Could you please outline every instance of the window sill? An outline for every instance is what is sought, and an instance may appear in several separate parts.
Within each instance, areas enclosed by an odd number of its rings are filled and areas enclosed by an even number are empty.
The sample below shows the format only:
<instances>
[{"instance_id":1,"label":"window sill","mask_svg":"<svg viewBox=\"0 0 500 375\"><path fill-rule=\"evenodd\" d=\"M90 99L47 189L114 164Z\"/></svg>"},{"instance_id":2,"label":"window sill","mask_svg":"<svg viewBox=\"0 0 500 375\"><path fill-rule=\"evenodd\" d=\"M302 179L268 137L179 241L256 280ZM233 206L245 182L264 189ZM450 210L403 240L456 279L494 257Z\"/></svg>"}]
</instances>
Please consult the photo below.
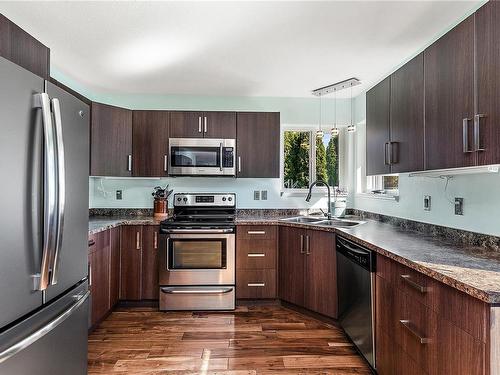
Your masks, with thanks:
<instances>
[{"instance_id":1,"label":"window sill","mask_svg":"<svg viewBox=\"0 0 500 375\"><path fill-rule=\"evenodd\" d=\"M382 200L399 201L399 195L391 194L385 194L365 193L358 193L357 192L356 197L362 198L373 199Z\"/></svg>"}]
</instances>

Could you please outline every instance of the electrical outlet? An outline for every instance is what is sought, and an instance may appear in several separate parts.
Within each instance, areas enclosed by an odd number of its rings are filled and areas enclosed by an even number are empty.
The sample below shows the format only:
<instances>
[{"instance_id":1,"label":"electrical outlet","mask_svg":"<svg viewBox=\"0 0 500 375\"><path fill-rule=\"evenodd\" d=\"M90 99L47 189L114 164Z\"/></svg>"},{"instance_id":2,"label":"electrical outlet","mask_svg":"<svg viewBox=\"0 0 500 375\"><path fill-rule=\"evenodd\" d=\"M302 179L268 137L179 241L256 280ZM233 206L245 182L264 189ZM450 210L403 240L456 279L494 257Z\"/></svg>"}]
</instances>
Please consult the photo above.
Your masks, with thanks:
<instances>
[{"instance_id":1,"label":"electrical outlet","mask_svg":"<svg viewBox=\"0 0 500 375\"><path fill-rule=\"evenodd\" d=\"M455 215L463 215L463 212L464 198L457 198L456 196L455 201Z\"/></svg>"},{"instance_id":2,"label":"electrical outlet","mask_svg":"<svg viewBox=\"0 0 500 375\"><path fill-rule=\"evenodd\" d=\"M122 190L116 190L116 199L118 200L122 200Z\"/></svg>"},{"instance_id":3,"label":"electrical outlet","mask_svg":"<svg viewBox=\"0 0 500 375\"><path fill-rule=\"evenodd\" d=\"M254 191L254 200L260 200L260 191Z\"/></svg>"},{"instance_id":4,"label":"electrical outlet","mask_svg":"<svg viewBox=\"0 0 500 375\"><path fill-rule=\"evenodd\" d=\"M424 195L423 206L423 207L425 211L430 211L431 209L431 196L429 195Z\"/></svg>"},{"instance_id":5,"label":"electrical outlet","mask_svg":"<svg viewBox=\"0 0 500 375\"><path fill-rule=\"evenodd\" d=\"M262 190L261 193L261 200L267 200L267 190Z\"/></svg>"}]
</instances>

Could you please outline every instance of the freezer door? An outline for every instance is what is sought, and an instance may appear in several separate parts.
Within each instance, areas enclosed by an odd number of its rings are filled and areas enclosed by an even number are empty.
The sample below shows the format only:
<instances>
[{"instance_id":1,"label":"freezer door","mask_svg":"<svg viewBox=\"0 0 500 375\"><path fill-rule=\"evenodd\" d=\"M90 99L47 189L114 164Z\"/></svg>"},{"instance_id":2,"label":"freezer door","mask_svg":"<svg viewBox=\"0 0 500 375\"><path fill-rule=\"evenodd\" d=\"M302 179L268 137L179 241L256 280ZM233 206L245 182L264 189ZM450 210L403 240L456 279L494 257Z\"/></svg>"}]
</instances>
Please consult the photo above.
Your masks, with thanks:
<instances>
[{"instance_id":1,"label":"freezer door","mask_svg":"<svg viewBox=\"0 0 500 375\"><path fill-rule=\"evenodd\" d=\"M31 375L83 375L87 374L87 341L88 337L87 322L89 303L89 297L88 284L84 282L51 304L45 307L29 318L19 323L0 335L0 374Z\"/></svg>"},{"instance_id":2,"label":"freezer door","mask_svg":"<svg viewBox=\"0 0 500 375\"><path fill-rule=\"evenodd\" d=\"M42 177L43 159L42 140L43 130L40 109L34 109L34 95L43 92L44 82L41 78L14 64L0 57L0 174L2 178L0 200L0 280L0 330L10 323L40 306L42 302L42 296L35 286L38 281L33 277L40 272L41 256L43 235L42 230L43 182Z\"/></svg>"},{"instance_id":3,"label":"freezer door","mask_svg":"<svg viewBox=\"0 0 500 375\"><path fill-rule=\"evenodd\" d=\"M52 272L52 283L46 291L46 301L50 301L87 276L88 252L88 239L89 155L89 125L90 111L89 106L57 86L47 82L47 92L51 100L54 124L57 134L58 108L60 108L60 115L62 135L57 147L63 146L63 154L58 158L64 161L63 165L64 175L59 177L63 185L59 185L59 196L64 198L63 205L59 204L58 214L60 231L60 239L57 254Z\"/></svg>"}]
</instances>

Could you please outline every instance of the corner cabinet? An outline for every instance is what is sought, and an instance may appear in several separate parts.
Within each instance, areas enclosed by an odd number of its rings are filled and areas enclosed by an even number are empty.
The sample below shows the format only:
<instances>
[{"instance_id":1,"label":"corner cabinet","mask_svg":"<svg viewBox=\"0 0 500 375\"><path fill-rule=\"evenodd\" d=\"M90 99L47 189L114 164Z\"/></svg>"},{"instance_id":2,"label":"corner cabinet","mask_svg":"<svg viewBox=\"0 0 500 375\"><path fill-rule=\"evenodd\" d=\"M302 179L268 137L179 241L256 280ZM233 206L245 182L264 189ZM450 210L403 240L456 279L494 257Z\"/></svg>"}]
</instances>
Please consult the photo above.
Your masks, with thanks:
<instances>
[{"instance_id":1,"label":"corner cabinet","mask_svg":"<svg viewBox=\"0 0 500 375\"><path fill-rule=\"evenodd\" d=\"M317 230L308 230L292 227L279 227L279 297L283 300L307 309L332 318L337 318L337 293L335 235L329 232Z\"/></svg>"},{"instance_id":2,"label":"corner cabinet","mask_svg":"<svg viewBox=\"0 0 500 375\"><path fill-rule=\"evenodd\" d=\"M91 109L91 134L90 163L90 175L95 176L132 177L132 111L123 108L92 102Z\"/></svg>"},{"instance_id":3,"label":"corner cabinet","mask_svg":"<svg viewBox=\"0 0 500 375\"><path fill-rule=\"evenodd\" d=\"M236 112L210 112L188 111L172 111L170 117L170 136L173 138L218 138L225 139L236 138Z\"/></svg>"},{"instance_id":4,"label":"corner cabinet","mask_svg":"<svg viewBox=\"0 0 500 375\"><path fill-rule=\"evenodd\" d=\"M238 112L237 117L237 177L242 178L279 178L280 172L280 114L275 112Z\"/></svg>"}]
</instances>

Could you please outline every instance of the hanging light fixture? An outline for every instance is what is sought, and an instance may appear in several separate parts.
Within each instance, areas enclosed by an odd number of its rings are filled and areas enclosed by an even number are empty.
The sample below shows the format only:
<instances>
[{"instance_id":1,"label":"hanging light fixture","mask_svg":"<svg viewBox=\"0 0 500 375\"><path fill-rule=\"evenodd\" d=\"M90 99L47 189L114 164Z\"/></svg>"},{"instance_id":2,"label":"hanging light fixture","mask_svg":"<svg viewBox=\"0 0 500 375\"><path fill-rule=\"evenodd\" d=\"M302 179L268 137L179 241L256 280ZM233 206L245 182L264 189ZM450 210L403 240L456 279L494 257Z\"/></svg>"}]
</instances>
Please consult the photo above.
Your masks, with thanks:
<instances>
[{"instance_id":1,"label":"hanging light fixture","mask_svg":"<svg viewBox=\"0 0 500 375\"><path fill-rule=\"evenodd\" d=\"M350 95L350 123L347 128L347 131L350 132L355 132L356 128L353 121L353 101L352 88L352 84L351 82Z\"/></svg>"},{"instance_id":2,"label":"hanging light fixture","mask_svg":"<svg viewBox=\"0 0 500 375\"><path fill-rule=\"evenodd\" d=\"M339 130L337 126L337 100L336 93L337 89L335 87L334 90L334 126L331 130L331 134L334 138L335 137L339 135Z\"/></svg>"},{"instance_id":3,"label":"hanging light fixture","mask_svg":"<svg viewBox=\"0 0 500 375\"><path fill-rule=\"evenodd\" d=\"M316 133L316 137L319 138L323 138L324 134L323 130L322 129L322 95L318 95L319 99L319 128Z\"/></svg>"}]
</instances>

